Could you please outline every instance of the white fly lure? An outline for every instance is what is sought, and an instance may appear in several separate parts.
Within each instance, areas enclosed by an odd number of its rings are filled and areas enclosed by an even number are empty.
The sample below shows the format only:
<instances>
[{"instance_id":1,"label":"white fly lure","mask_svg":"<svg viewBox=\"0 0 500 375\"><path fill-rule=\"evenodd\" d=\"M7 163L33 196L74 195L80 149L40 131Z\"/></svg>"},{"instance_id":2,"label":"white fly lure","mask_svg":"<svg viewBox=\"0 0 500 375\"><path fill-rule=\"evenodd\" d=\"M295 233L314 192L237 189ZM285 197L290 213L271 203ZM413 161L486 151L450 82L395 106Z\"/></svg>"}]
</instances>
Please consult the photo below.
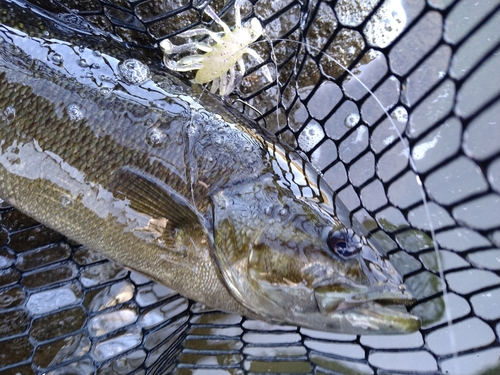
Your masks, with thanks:
<instances>
[{"instance_id":1,"label":"white fly lure","mask_svg":"<svg viewBox=\"0 0 500 375\"><path fill-rule=\"evenodd\" d=\"M176 46L167 38L159 44L165 55L164 60L165 65L168 69L181 72L197 70L193 83L204 84L212 82L211 93L219 92L222 97L231 93L235 87L236 79L235 65L238 65L240 75L244 77L246 70L243 55L248 53L259 63L264 63L258 52L248 47L263 35L262 25L257 18L253 18L242 26L240 9L243 1L239 0L235 4L235 26L231 29L227 24L221 20L212 7L208 6L203 11L224 29L219 33L203 28L198 28L186 31L178 36L185 38L209 35L209 42L192 42ZM199 50L205 53L186 56L177 61L169 59L170 55L190 50ZM265 65L262 71L268 80L272 81L271 74Z\"/></svg>"}]
</instances>

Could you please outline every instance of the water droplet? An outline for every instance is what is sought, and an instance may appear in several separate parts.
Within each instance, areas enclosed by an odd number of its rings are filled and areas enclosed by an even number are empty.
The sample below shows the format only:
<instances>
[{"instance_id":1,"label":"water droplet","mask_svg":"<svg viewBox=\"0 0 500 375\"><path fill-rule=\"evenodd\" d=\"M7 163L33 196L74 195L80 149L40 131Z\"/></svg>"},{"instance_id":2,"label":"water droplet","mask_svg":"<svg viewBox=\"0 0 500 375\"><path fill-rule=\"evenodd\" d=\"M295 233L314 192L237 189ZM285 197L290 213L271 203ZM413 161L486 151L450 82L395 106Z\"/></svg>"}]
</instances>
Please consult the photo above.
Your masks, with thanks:
<instances>
[{"instance_id":1,"label":"water droplet","mask_svg":"<svg viewBox=\"0 0 500 375\"><path fill-rule=\"evenodd\" d=\"M300 147L303 151L307 152L314 148L324 137L324 132L321 126L316 121L311 121L304 129L300 134L298 138L298 142Z\"/></svg>"},{"instance_id":2,"label":"water droplet","mask_svg":"<svg viewBox=\"0 0 500 375\"><path fill-rule=\"evenodd\" d=\"M408 120L408 115L407 111L404 107L400 106L394 109L395 110L391 113L391 117L395 120L399 122L406 123Z\"/></svg>"},{"instance_id":3,"label":"water droplet","mask_svg":"<svg viewBox=\"0 0 500 375\"><path fill-rule=\"evenodd\" d=\"M93 55L97 57L101 57L101 52L96 50L94 52L93 50Z\"/></svg>"},{"instance_id":4,"label":"water droplet","mask_svg":"<svg viewBox=\"0 0 500 375\"><path fill-rule=\"evenodd\" d=\"M289 211L285 206L284 208L283 208L279 210L279 214L280 216L284 216L288 215Z\"/></svg>"},{"instance_id":5,"label":"water droplet","mask_svg":"<svg viewBox=\"0 0 500 375\"><path fill-rule=\"evenodd\" d=\"M350 46L347 50L347 55L350 59L351 58L356 55L357 51L357 48L353 46Z\"/></svg>"},{"instance_id":6,"label":"water droplet","mask_svg":"<svg viewBox=\"0 0 500 375\"><path fill-rule=\"evenodd\" d=\"M150 72L148 66L139 61L135 59L129 59L119 64L119 71L121 76L126 82L130 84L139 85L145 82L150 79Z\"/></svg>"},{"instance_id":7,"label":"water droplet","mask_svg":"<svg viewBox=\"0 0 500 375\"><path fill-rule=\"evenodd\" d=\"M49 31L45 30L42 34L42 36L46 38L50 36L50 35Z\"/></svg>"},{"instance_id":8,"label":"water droplet","mask_svg":"<svg viewBox=\"0 0 500 375\"><path fill-rule=\"evenodd\" d=\"M62 65L64 60L62 55L58 53L54 53L50 56L50 60L55 64L58 65Z\"/></svg>"},{"instance_id":9,"label":"water droplet","mask_svg":"<svg viewBox=\"0 0 500 375\"><path fill-rule=\"evenodd\" d=\"M80 67L85 68L89 66L89 65L86 60L87 59L82 58L77 61L79 62L77 62Z\"/></svg>"},{"instance_id":10,"label":"water droplet","mask_svg":"<svg viewBox=\"0 0 500 375\"><path fill-rule=\"evenodd\" d=\"M10 124L11 123L14 121L16 114L15 108L13 106L9 106L5 108L1 116L6 122Z\"/></svg>"},{"instance_id":11,"label":"water droplet","mask_svg":"<svg viewBox=\"0 0 500 375\"><path fill-rule=\"evenodd\" d=\"M198 129L197 125L196 124L191 122L187 126L187 135L190 137L194 136L197 133Z\"/></svg>"},{"instance_id":12,"label":"water droplet","mask_svg":"<svg viewBox=\"0 0 500 375\"><path fill-rule=\"evenodd\" d=\"M62 195L60 199L60 202L63 208L70 208L74 205L74 201L73 200L70 196L66 195Z\"/></svg>"},{"instance_id":13,"label":"water droplet","mask_svg":"<svg viewBox=\"0 0 500 375\"><path fill-rule=\"evenodd\" d=\"M85 115L86 112L84 108L75 103L72 103L67 106L66 110L69 117L71 121L78 121L83 119Z\"/></svg>"},{"instance_id":14,"label":"water droplet","mask_svg":"<svg viewBox=\"0 0 500 375\"><path fill-rule=\"evenodd\" d=\"M385 30L391 32L392 30L392 26L390 20L386 19L384 23L384 26Z\"/></svg>"},{"instance_id":15,"label":"water droplet","mask_svg":"<svg viewBox=\"0 0 500 375\"><path fill-rule=\"evenodd\" d=\"M79 48L79 52L82 53L85 51L85 47L82 45L80 45Z\"/></svg>"},{"instance_id":16,"label":"water droplet","mask_svg":"<svg viewBox=\"0 0 500 375\"><path fill-rule=\"evenodd\" d=\"M116 81L111 77L104 75L99 75L98 78L103 82L108 82L114 84L116 84Z\"/></svg>"},{"instance_id":17,"label":"water droplet","mask_svg":"<svg viewBox=\"0 0 500 375\"><path fill-rule=\"evenodd\" d=\"M264 213L267 215L271 215L272 211L272 207L268 207L270 206L266 207L264 210Z\"/></svg>"},{"instance_id":18,"label":"water droplet","mask_svg":"<svg viewBox=\"0 0 500 375\"><path fill-rule=\"evenodd\" d=\"M104 95L108 95L112 92L112 88L104 86L100 88L100 92Z\"/></svg>"},{"instance_id":19,"label":"water droplet","mask_svg":"<svg viewBox=\"0 0 500 375\"><path fill-rule=\"evenodd\" d=\"M156 148L162 147L166 141L167 135L164 133L159 129L155 127L154 127L150 129L149 129L146 135L146 140L148 144L149 145Z\"/></svg>"},{"instance_id":20,"label":"water droplet","mask_svg":"<svg viewBox=\"0 0 500 375\"><path fill-rule=\"evenodd\" d=\"M359 123L360 118L359 114L355 113L350 113L352 114L347 115L344 121L344 125L348 128L351 128L355 126Z\"/></svg>"},{"instance_id":21,"label":"water droplet","mask_svg":"<svg viewBox=\"0 0 500 375\"><path fill-rule=\"evenodd\" d=\"M403 22L402 21L399 14L396 10L393 10L392 12L392 16L395 21L399 23Z\"/></svg>"},{"instance_id":22,"label":"water droplet","mask_svg":"<svg viewBox=\"0 0 500 375\"><path fill-rule=\"evenodd\" d=\"M100 67L98 63L92 63L90 66L91 69L99 69Z\"/></svg>"}]
</instances>

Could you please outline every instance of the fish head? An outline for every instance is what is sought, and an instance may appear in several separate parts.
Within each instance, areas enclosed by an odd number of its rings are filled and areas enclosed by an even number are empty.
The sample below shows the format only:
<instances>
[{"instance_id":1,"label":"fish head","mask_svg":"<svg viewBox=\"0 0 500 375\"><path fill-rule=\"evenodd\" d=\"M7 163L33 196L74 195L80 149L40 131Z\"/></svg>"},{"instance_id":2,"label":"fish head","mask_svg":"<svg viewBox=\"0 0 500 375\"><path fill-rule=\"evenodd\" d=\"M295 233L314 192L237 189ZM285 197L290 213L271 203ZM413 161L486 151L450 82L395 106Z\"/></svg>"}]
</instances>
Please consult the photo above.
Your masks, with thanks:
<instances>
[{"instance_id":1,"label":"fish head","mask_svg":"<svg viewBox=\"0 0 500 375\"><path fill-rule=\"evenodd\" d=\"M414 299L403 283L400 275L386 257L382 256L369 242L317 205L288 193L276 185L263 183L241 186L220 192L214 199L214 236L215 242L214 257L224 283L235 298L246 307L268 321L276 323L285 322L310 328L352 334L395 334L412 332L420 328L420 320L407 312L404 306L412 303Z\"/></svg>"}]
</instances>

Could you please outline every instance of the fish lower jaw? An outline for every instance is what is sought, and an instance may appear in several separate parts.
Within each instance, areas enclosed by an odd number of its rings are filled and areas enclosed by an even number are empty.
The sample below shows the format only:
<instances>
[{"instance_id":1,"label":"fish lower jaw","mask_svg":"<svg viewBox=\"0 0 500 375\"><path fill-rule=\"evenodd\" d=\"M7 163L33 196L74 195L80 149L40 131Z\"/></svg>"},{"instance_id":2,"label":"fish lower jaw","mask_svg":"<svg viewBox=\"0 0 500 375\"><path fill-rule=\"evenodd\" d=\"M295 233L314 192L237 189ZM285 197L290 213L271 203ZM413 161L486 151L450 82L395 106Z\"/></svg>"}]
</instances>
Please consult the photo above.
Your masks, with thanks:
<instances>
[{"instance_id":1,"label":"fish lower jaw","mask_svg":"<svg viewBox=\"0 0 500 375\"><path fill-rule=\"evenodd\" d=\"M420 329L421 323L420 318L407 312L403 306L399 305L394 305L386 306L373 301L362 303L348 303L340 305L338 309L325 315L319 312L293 316L293 323L316 330L323 330L345 334L368 335L395 335L412 333Z\"/></svg>"},{"instance_id":2,"label":"fish lower jaw","mask_svg":"<svg viewBox=\"0 0 500 375\"><path fill-rule=\"evenodd\" d=\"M325 285L315 289L314 294L318 309L323 315L327 315L332 312L340 312L347 311L370 302L377 303L384 305L392 304L406 306L412 305L416 299L404 288L404 285L395 285L389 284L377 286L371 286L349 285L344 284L340 287L337 285Z\"/></svg>"}]
</instances>

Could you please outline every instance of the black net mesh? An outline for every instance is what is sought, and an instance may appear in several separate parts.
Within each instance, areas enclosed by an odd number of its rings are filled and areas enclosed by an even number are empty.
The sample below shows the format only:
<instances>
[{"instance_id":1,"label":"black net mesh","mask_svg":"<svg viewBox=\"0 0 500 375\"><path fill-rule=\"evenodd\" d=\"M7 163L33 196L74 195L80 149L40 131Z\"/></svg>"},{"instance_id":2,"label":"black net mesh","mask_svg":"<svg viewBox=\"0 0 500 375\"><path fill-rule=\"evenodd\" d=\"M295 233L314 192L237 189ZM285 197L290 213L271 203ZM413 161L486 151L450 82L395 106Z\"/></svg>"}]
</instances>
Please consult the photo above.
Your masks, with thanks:
<instances>
[{"instance_id":1,"label":"black net mesh","mask_svg":"<svg viewBox=\"0 0 500 375\"><path fill-rule=\"evenodd\" d=\"M500 374L500 124L500 4L495 0L482 2L437 0L419 1L291 1L255 0L242 3L243 20L258 16L267 36L252 47L264 60L263 64L247 59L247 73L228 100L306 154L350 210L354 227L373 238L389 256L419 299L412 311L423 319L423 328L417 333L401 336L361 336L333 334L288 326L276 326L210 310L96 255L6 206L1 209L0 256L0 374L226 374L265 373L366 374L411 374L415 373ZM208 2L230 27L234 18L234 2L181 0L33 1L46 16L64 20L75 29L89 27L85 22L112 34L135 55L162 69L158 42L169 37L177 45L187 41L176 34L198 26L213 27L211 18L202 12ZM278 80L263 80L263 65L267 66ZM348 67L366 87L338 64Z\"/></svg>"}]
</instances>

